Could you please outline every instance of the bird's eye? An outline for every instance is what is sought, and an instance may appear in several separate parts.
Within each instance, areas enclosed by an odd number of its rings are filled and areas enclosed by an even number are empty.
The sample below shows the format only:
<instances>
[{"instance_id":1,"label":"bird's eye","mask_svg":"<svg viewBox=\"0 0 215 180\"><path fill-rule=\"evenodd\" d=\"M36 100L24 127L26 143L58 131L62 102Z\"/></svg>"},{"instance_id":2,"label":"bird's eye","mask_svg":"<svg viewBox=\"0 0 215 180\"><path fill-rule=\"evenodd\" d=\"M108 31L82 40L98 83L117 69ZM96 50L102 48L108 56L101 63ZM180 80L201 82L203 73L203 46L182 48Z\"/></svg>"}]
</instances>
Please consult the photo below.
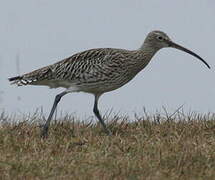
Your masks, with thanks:
<instances>
[{"instance_id":1,"label":"bird's eye","mask_svg":"<svg viewBox=\"0 0 215 180\"><path fill-rule=\"evenodd\" d=\"M161 36L156 37L158 38L158 40L162 41L163 39L163 37Z\"/></svg>"}]
</instances>

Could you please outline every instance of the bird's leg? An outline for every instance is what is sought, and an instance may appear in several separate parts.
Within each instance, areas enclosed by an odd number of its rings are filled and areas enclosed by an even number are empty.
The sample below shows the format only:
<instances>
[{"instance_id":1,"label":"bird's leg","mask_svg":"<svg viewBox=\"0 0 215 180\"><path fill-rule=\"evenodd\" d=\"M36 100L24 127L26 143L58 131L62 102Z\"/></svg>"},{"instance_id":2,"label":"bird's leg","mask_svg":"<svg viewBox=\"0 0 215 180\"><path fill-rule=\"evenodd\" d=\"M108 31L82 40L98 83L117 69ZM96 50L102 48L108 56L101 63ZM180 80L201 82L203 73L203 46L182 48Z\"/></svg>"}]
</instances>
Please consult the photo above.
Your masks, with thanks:
<instances>
[{"instance_id":1,"label":"bird's leg","mask_svg":"<svg viewBox=\"0 0 215 180\"><path fill-rule=\"evenodd\" d=\"M46 138L48 135L48 131L51 120L58 104L62 97L66 94L67 94L67 92L63 92L61 93L57 95L56 95L53 106L52 107L51 111L45 124L43 127L41 134L42 139L43 138Z\"/></svg>"},{"instance_id":2,"label":"bird's leg","mask_svg":"<svg viewBox=\"0 0 215 180\"><path fill-rule=\"evenodd\" d=\"M99 96L95 95L95 99L94 104L93 111L96 116L102 125L104 129L106 134L108 135L112 135L112 132L109 130L104 122L104 121L101 116L98 109L98 102Z\"/></svg>"}]
</instances>

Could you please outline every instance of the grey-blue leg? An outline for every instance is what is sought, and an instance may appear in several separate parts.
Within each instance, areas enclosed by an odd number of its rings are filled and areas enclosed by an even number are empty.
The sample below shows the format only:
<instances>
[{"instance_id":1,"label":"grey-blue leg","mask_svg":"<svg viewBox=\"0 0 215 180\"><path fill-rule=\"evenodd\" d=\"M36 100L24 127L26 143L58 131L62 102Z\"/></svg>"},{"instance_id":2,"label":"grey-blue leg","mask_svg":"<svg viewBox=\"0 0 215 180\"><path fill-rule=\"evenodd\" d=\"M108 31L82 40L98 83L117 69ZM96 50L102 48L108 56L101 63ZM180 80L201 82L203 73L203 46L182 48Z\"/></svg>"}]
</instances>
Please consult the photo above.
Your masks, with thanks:
<instances>
[{"instance_id":1,"label":"grey-blue leg","mask_svg":"<svg viewBox=\"0 0 215 180\"><path fill-rule=\"evenodd\" d=\"M104 129L106 134L108 135L112 135L111 131L109 130L104 122L104 120L102 118L98 109L98 100L100 96L99 95L95 95L95 98L93 111L96 116L102 125Z\"/></svg>"},{"instance_id":2,"label":"grey-blue leg","mask_svg":"<svg viewBox=\"0 0 215 180\"><path fill-rule=\"evenodd\" d=\"M45 124L43 127L41 134L42 139L43 138L46 138L48 135L48 131L50 124L51 121L54 113L59 102L64 95L68 93L67 92L63 92L59 94L57 95L56 95L53 106L52 107L51 111Z\"/></svg>"}]
</instances>

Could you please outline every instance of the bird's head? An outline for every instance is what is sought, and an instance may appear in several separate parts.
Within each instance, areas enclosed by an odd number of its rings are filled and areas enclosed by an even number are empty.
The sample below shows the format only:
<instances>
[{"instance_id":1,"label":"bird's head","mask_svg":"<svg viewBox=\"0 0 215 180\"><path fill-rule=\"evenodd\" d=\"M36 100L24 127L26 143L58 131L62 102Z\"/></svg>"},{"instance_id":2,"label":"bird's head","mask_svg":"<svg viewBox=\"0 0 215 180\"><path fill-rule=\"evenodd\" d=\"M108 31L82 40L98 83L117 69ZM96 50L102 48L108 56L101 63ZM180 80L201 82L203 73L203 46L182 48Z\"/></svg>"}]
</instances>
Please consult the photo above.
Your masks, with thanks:
<instances>
[{"instance_id":1,"label":"bird's head","mask_svg":"<svg viewBox=\"0 0 215 180\"><path fill-rule=\"evenodd\" d=\"M198 55L192 51L182 46L175 43L169 38L167 34L161 31L153 31L149 33L146 38L143 45L143 49L145 47L149 47L156 50L156 51L162 48L172 47L190 54L195 57L202 61L209 69L210 67L206 61Z\"/></svg>"}]
</instances>

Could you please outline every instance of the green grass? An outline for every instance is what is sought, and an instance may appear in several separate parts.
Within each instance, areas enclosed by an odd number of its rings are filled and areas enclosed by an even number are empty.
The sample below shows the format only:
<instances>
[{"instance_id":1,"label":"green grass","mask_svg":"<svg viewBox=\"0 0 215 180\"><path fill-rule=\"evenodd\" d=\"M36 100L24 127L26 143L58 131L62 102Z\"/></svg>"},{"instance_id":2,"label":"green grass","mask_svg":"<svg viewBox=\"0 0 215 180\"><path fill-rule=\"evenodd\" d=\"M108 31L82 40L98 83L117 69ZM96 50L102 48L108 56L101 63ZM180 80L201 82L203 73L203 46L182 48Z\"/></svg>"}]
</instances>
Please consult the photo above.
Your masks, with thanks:
<instances>
[{"instance_id":1,"label":"green grass","mask_svg":"<svg viewBox=\"0 0 215 180\"><path fill-rule=\"evenodd\" d=\"M40 118L34 115L26 120L26 116L18 123L10 122L11 119L3 114L0 116L2 124L0 128L0 179L129 179L133 180L138 179L156 180L169 179L191 179L195 180L202 179L215 179L215 117L213 114L203 115L193 114L185 115L178 112L170 116L166 115L158 114L150 116L146 114L141 117L136 117L135 122L129 122L129 117L123 117L117 116L110 119L108 124L114 135L109 137L104 134L99 124L94 124L87 122L76 121L74 117L68 117L62 118L62 121L55 122L51 125L50 132L48 139L44 140L40 138L40 128L38 125Z\"/></svg>"}]
</instances>

